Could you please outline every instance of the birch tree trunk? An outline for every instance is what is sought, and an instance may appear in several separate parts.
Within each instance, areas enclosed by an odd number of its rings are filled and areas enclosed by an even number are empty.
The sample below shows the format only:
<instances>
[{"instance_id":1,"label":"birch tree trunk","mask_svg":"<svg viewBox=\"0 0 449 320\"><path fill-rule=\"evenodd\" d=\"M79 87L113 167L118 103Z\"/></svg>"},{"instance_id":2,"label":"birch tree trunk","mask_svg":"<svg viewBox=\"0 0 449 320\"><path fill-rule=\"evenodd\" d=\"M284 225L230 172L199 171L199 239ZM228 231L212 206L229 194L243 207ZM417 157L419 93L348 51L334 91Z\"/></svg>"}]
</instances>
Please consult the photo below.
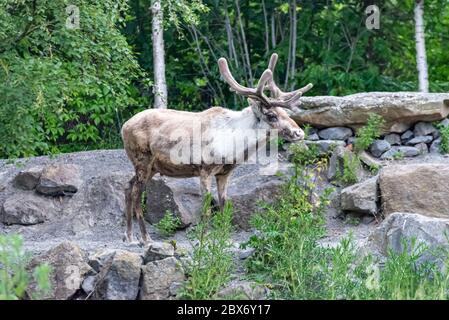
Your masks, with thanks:
<instances>
[{"instance_id":1,"label":"birch tree trunk","mask_svg":"<svg viewBox=\"0 0 449 320\"><path fill-rule=\"evenodd\" d=\"M426 53L425 44L424 21L423 17L424 13L424 0L416 0L414 12L415 26L416 53L417 68L418 72L419 84L419 92L428 92L429 88L428 77L428 71Z\"/></svg>"},{"instance_id":2,"label":"birch tree trunk","mask_svg":"<svg viewBox=\"0 0 449 320\"><path fill-rule=\"evenodd\" d=\"M163 10L161 6L161 0L152 0L152 4L151 8L152 12L152 44L153 50L154 84L153 90L154 96L154 108L160 108L164 109L167 108L167 90L165 74L165 57L163 33Z\"/></svg>"},{"instance_id":3,"label":"birch tree trunk","mask_svg":"<svg viewBox=\"0 0 449 320\"><path fill-rule=\"evenodd\" d=\"M264 0L262 0L262 6L264 18L265 32L265 47L266 55L268 55L269 51L269 32L268 19L267 12Z\"/></svg>"}]
</instances>

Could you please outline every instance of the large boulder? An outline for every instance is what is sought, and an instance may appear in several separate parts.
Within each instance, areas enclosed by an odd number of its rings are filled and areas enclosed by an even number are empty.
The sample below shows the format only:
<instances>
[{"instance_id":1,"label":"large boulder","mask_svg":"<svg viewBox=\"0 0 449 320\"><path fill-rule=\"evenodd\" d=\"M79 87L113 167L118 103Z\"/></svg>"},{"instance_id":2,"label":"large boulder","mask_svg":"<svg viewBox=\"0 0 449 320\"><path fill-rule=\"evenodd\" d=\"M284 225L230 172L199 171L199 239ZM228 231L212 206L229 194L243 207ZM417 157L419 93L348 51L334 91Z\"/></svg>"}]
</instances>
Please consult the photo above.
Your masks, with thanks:
<instances>
[{"instance_id":1,"label":"large boulder","mask_svg":"<svg viewBox=\"0 0 449 320\"><path fill-rule=\"evenodd\" d=\"M441 247L448 247L447 234L449 234L449 219L445 219L428 217L418 214L397 212L389 215L370 235L368 241L368 245L373 247L384 256L388 255L389 250L398 253L402 252L404 249L411 250L410 244L415 238L415 250L421 242L430 250L425 250L419 261L424 261L441 262L439 255L434 253Z\"/></svg>"},{"instance_id":2,"label":"large boulder","mask_svg":"<svg viewBox=\"0 0 449 320\"><path fill-rule=\"evenodd\" d=\"M185 279L185 274L181 264L175 257L169 257L162 260L153 261L148 263L142 267L142 275L141 288L139 298L142 300L164 300L169 298L171 294L170 287L175 283L182 283Z\"/></svg>"},{"instance_id":3,"label":"large boulder","mask_svg":"<svg viewBox=\"0 0 449 320\"><path fill-rule=\"evenodd\" d=\"M341 192L341 206L342 210L352 212L356 212L364 214L369 214L376 215L378 211L378 205L377 207L378 197L378 177L376 176L361 182L353 185L343 189Z\"/></svg>"},{"instance_id":4,"label":"large boulder","mask_svg":"<svg viewBox=\"0 0 449 320\"><path fill-rule=\"evenodd\" d=\"M105 264L97 276L96 288L94 295L95 299L108 300L135 300L138 294L142 260L141 256L135 253L121 250L117 250L114 254L107 259Z\"/></svg>"},{"instance_id":5,"label":"large boulder","mask_svg":"<svg viewBox=\"0 0 449 320\"><path fill-rule=\"evenodd\" d=\"M383 212L386 215L396 212L412 212L422 214L428 216L449 218L449 163L422 163L420 164L394 165L383 168L380 173L379 182Z\"/></svg>"},{"instance_id":6,"label":"large boulder","mask_svg":"<svg viewBox=\"0 0 449 320\"><path fill-rule=\"evenodd\" d=\"M366 124L369 114L372 113L380 114L385 120L384 132L403 132L412 124L419 121L425 121L429 122L443 119L449 115L449 94L437 93L393 92L368 92L339 97L326 96L306 97L301 98L302 105L301 106L302 110L291 114L292 118L300 124L308 124L318 127L334 127L338 126L349 127L356 129Z\"/></svg>"},{"instance_id":7,"label":"large boulder","mask_svg":"<svg viewBox=\"0 0 449 320\"><path fill-rule=\"evenodd\" d=\"M53 164L45 167L42 172L40 176L39 182L36 187L37 191L42 194L52 196L56 196L71 195L77 192L81 184L80 174L78 166L71 164Z\"/></svg>"},{"instance_id":8,"label":"large boulder","mask_svg":"<svg viewBox=\"0 0 449 320\"><path fill-rule=\"evenodd\" d=\"M32 225L42 223L55 216L58 214L59 209L55 201L38 196L32 193L17 193L10 196L5 200L0 210L0 221L8 225L16 224L23 225Z\"/></svg>"},{"instance_id":9,"label":"large boulder","mask_svg":"<svg viewBox=\"0 0 449 320\"><path fill-rule=\"evenodd\" d=\"M43 297L43 299L52 299L61 300L70 299L80 288L85 275L92 270L87 263L83 253L76 243L66 241L60 244L44 253L33 258L28 268L33 269L37 266L46 263L51 267L50 279L51 289L50 293ZM34 282L30 287L31 294L36 288Z\"/></svg>"},{"instance_id":10,"label":"large boulder","mask_svg":"<svg viewBox=\"0 0 449 320\"><path fill-rule=\"evenodd\" d=\"M41 167L33 167L26 170L24 170L18 173L15 177L13 182L16 187L26 190L31 190L35 189L39 182L42 172L43 168Z\"/></svg>"}]
</instances>

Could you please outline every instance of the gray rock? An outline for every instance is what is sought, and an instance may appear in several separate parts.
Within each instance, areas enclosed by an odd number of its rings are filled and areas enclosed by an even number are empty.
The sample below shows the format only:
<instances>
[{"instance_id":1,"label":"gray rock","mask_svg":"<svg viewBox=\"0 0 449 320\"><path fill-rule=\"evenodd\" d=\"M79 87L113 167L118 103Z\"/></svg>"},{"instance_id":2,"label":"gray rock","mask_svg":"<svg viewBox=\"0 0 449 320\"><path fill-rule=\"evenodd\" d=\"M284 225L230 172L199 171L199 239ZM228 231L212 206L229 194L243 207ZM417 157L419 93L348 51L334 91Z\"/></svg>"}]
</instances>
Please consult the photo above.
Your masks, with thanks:
<instances>
[{"instance_id":1,"label":"gray rock","mask_svg":"<svg viewBox=\"0 0 449 320\"><path fill-rule=\"evenodd\" d=\"M420 143L414 146L419 150L420 154L427 154L429 153L429 149L426 143Z\"/></svg>"},{"instance_id":2,"label":"gray rock","mask_svg":"<svg viewBox=\"0 0 449 320\"><path fill-rule=\"evenodd\" d=\"M445 127L448 127L449 125L449 118L445 118L447 119L442 120L439 124Z\"/></svg>"},{"instance_id":3,"label":"gray rock","mask_svg":"<svg viewBox=\"0 0 449 320\"><path fill-rule=\"evenodd\" d=\"M378 211L377 204L379 195L378 192L378 176L374 177L364 181L345 188L341 192L341 207L343 211L357 212L359 213L376 215Z\"/></svg>"},{"instance_id":4,"label":"gray rock","mask_svg":"<svg viewBox=\"0 0 449 320\"><path fill-rule=\"evenodd\" d=\"M445 235L449 233L449 219L444 219L428 217L419 214L409 213L403 213L397 212L389 215L369 236L368 245L373 246L382 255L387 256L389 250L399 253L406 249L410 252L410 247L411 239L415 238L417 241L416 245L422 243L431 250L425 250L417 262L420 263L425 261L432 262L442 265L443 263L435 253L436 249L443 247L448 248L448 243ZM403 244L407 246L405 249Z\"/></svg>"},{"instance_id":5,"label":"gray rock","mask_svg":"<svg viewBox=\"0 0 449 320\"><path fill-rule=\"evenodd\" d=\"M353 137L349 137L347 140L347 144L350 145L354 145L356 141L356 137L352 136Z\"/></svg>"},{"instance_id":6,"label":"gray rock","mask_svg":"<svg viewBox=\"0 0 449 320\"><path fill-rule=\"evenodd\" d=\"M441 138L434 140L431 145L430 148L430 153L440 153L440 150Z\"/></svg>"},{"instance_id":7,"label":"gray rock","mask_svg":"<svg viewBox=\"0 0 449 320\"><path fill-rule=\"evenodd\" d=\"M405 144L410 146L422 143L426 144L432 142L433 140L433 136L429 135L423 135L419 136L416 136L407 142L407 143Z\"/></svg>"},{"instance_id":8,"label":"gray rock","mask_svg":"<svg viewBox=\"0 0 449 320\"><path fill-rule=\"evenodd\" d=\"M267 288L261 285L251 281L243 280L233 280L217 293L217 298L222 299L233 299L256 300L263 300L267 299L269 292Z\"/></svg>"},{"instance_id":9,"label":"gray rock","mask_svg":"<svg viewBox=\"0 0 449 320\"><path fill-rule=\"evenodd\" d=\"M414 129L414 133L415 137L421 136L430 135L438 131L433 125L432 123L428 122L418 122L417 124L416 122Z\"/></svg>"},{"instance_id":10,"label":"gray rock","mask_svg":"<svg viewBox=\"0 0 449 320\"><path fill-rule=\"evenodd\" d=\"M86 277L82 283L81 287L85 293L89 295L90 294L94 291L96 283L96 276L94 275L90 275Z\"/></svg>"},{"instance_id":11,"label":"gray rock","mask_svg":"<svg viewBox=\"0 0 449 320\"><path fill-rule=\"evenodd\" d=\"M79 170L78 166L71 164L57 164L45 167L42 172L38 185L36 186L36 190L40 193L45 195L54 196L72 195L77 192L80 186L81 182Z\"/></svg>"},{"instance_id":12,"label":"gray rock","mask_svg":"<svg viewBox=\"0 0 449 320\"><path fill-rule=\"evenodd\" d=\"M382 162L375 158L365 151L362 151L359 155L361 162L362 162L366 165L371 168L379 168L379 170L382 166Z\"/></svg>"},{"instance_id":13,"label":"gray rock","mask_svg":"<svg viewBox=\"0 0 449 320\"><path fill-rule=\"evenodd\" d=\"M102 249L89 256L88 263L95 271L95 272L99 273L106 266L110 265L115 255L116 251L115 249Z\"/></svg>"},{"instance_id":14,"label":"gray rock","mask_svg":"<svg viewBox=\"0 0 449 320\"><path fill-rule=\"evenodd\" d=\"M389 143L393 146L394 145L400 145L401 143L401 137L400 135L395 133L390 133L392 134L387 134L383 139Z\"/></svg>"},{"instance_id":15,"label":"gray rock","mask_svg":"<svg viewBox=\"0 0 449 320\"><path fill-rule=\"evenodd\" d=\"M309 137L308 135L306 139L311 141L315 141L320 140L320 139L317 133L312 133L314 134L310 134Z\"/></svg>"},{"instance_id":16,"label":"gray rock","mask_svg":"<svg viewBox=\"0 0 449 320\"><path fill-rule=\"evenodd\" d=\"M86 262L83 253L75 243L66 241L60 244L44 253L33 258L30 264L29 268L34 269L35 267L44 263L49 264L52 270L50 274L51 292L44 297L44 299L61 300L70 299L80 288L85 275L92 270ZM31 294L35 289L37 284L33 283L27 291Z\"/></svg>"},{"instance_id":17,"label":"gray rock","mask_svg":"<svg viewBox=\"0 0 449 320\"><path fill-rule=\"evenodd\" d=\"M240 260L244 260L248 258L254 254L255 253L255 249L253 248L245 248L247 249L243 249L239 250L239 258Z\"/></svg>"},{"instance_id":18,"label":"gray rock","mask_svg":"<svg viewBox=\"0 0 449 320\"><path fill-rule=\"evenodd\" d=\"M31 190L35 189L39 182L40 177L43 169L42 167L33 167L26 170L19 172L15 177L13 182L15 186L24 190Z\"/></svg>"},{"instance_id":19,"label":"gray rock","mask_svg":"<svg viewBox=\"0 0 449 320\"><path fill-rule=\"evenodd\" d=\"M144 257L144 263L146 264L153 261L165 259L165 258L174 256L174 248L172 244L163 242L152 242L146 251Z\"/></svg>"},{"instance_id":20,"label":"gray rock","mask_svg":"<svg viewBox=\"0 0 449 320\"><path fill-rule=\"evenodd\" d=\"M26 225L32 225L42 223L52 217L56 216L58 212L58 209L53 200L40 197L32 193L16 193L7 198L4 202L0 212L0 221L9 225L15 224Z\"/></svg>"},{"instance_id":21,"label":"gray rock","mask_svg":"<svg viewBox=\"0 0 449 320\"><path fill-rule=\"evenodd\" d=\"M183 287L183 283L181 282L174 282L170 285L169 290L169 295L175 297L177 296L179 292L182 288Z\"/></svg>"},{"instance_id":22,"label":"gray rock","mask_svg":"<svg viewBox=\"0 0 449 320\"><path fill-rule=\"evenodd\" d=\"M318 133L319 137L324 140L339 140L343 141L347 139L353 135L353 131L349 128L343 127L331 127L318 131Z\"/></svg>"},{"instance_id":23,"label":"gray rock","mask_svg":"<svg viewBox=\"0 0 449 320\"><path fill-rule=\"evenodd\" d=\"M373 155L374 156L378 158L379 157L385 152L389 150L391 147L390 143L388 141L384 140L375 140L371 146L370 147L370 151Z\"/></svg>"},{"instance_id":24,"label":"gray rock","mask_svg":"<svg viewBox=\"0 0 449 320\"><path fill-rule=\"evenodd\" d=\"M405 146L393 146L390 150L381 155L381 159L393 159L400 154L401 156L406 157L412 157L416 156L420 154L420 150L419 149L415 147Z\"/></svg>"},{"instance_id":25,"label":"gray rock","mask_svg":"<svg viewBox=\"0 0 449 320\"><path fill-rule=\"evenodd\" d=\"M401 139L402 143L405 143L412 139L414 136L413 132L410 130L405 131L401 136Z\"/></svg>"},{"instance_id":26,"label":"gray rock","mask_svg":"<svg viewBox=\"0 0 449 320\"><path fill-rule=\"evenodd\" d=\"M370 113L374 113L381 114L385 120L384 133L389 133L394 132L398 133L406 130L407 126L414 123L419 119L422 121L435 121L443 119L449 115L449 94L441 93L391 92L370 92L366 93L360 93L341 97L327 96L301 97L301 109L291 113L292 118L301 125L307 123L313 126L322 127L349 127L356 129L366 124Z\"/></svg>"},{"instance_id":27,"label":"gray rock","mask_svg":"<svg viewBox=\"0 0 449 320\"><path fill-rule=\"evenodd\" d=\"M383 213L385 216L396 212L411 212L434 217L449 218L449 196L449 163L411 163L403 165L399 164L385 167L380 172L379 182Z\"/></svg>"},{"instance_id":28,"label":"gray rock","mask_svg":"<svg viewBox=\"0 0 449 320\"><path fill-rule=\"evenodd\" d=\"M97 276L98 282L95 291L94 296L96 299L109 300L135 300L138 296L142 259L138 254L121 250L117 250L113 258L108 265L103 268Z\"/></svg>"},{"instance_id":29,"label":"gray rock","mask_svg":"<svg viewBox=\"0 0 449 320\"><path fill-rule=\"evenodd\" d=\"M158 260L153 262L150 262L142 267L142 278L139 299L144 300L163 300L170 297L170 287L175 283L182 283L185 279L185 275L181 264L175 257L170 257L162 260Z\"/></svg>"}]
</instances>

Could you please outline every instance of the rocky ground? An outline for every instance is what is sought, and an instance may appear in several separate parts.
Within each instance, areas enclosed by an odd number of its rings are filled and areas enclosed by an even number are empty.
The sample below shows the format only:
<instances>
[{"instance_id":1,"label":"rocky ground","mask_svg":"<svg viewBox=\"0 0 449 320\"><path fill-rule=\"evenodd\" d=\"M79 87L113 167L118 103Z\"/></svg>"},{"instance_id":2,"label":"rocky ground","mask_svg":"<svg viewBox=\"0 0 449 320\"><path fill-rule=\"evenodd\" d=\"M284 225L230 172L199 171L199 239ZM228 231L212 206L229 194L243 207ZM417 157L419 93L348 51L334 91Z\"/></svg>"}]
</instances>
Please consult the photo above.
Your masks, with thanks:
<instances>
[{"instance_id":1,"label":"rocky ground","mask_svg":"<svg viewBox=\"0 0 449 320\"><path fill-rule=\"evenodd\" d=\"M55 270L52 280L54 287L48 298L65 299L170 299L176 297L176 291L185 279L184 264L192 245L186 237L186 230L198 221L201 202L198 178L178 179L156 176L146 188L147 204L146 224L153 242L149 248L123 242L124 229L124 188L133 174L133 169L123 150L101 150L46 157L22 159L13 162L0 159L0 234L21 233L25 242L25 248L34 255L33 264L49 262ZM327 234L321 241L322 245L333 246L351 232L359 249L385 256L388 247L400 251L402 236L414 236L432 246L447 244L444 234L449 231L449 158L438 153L439 133L429 121L448 122L449 106L441 99L448 99L448 95L393 94L385 98L385 94L368 94L365 100L355 96L334 99L315 97L313 101L305 101L306 105L325 99L305 118L312 123L322 120L334 123L334 127L318 126L311 130L307 145L316 145L324 153L331 153L328 169L323 175L319 188L331 185L335 187L331 205L326 214ZM234 172L228 195L234 206L234 224L236 228L232 238L236 261L240 264L252 251L238 248L254 232L249 225L250 215L258 209L258 200L271 201L280 194L282 185L291 173L292 165L288 161L289 155L286 147L281 154L278 171L281 175L263 175L259 165L242 165ZM357 171L358 182L350 186L343 186L336 179L346 153L350 155L354 138L354 129L364 121L367 110L375 111L383 106L382 114L388 121L388 130L360 157L365 166ZM151 225L160 220L167 210L180 217L183 229L170 238L162 238ZM222 290L224 295L240 289L249 298L264 298L266 289L252 286L236 276L230 285ZM395 153L402 149L402 157L384 156ZM366 168L375 166L381 170L373 173ZM172 239L176 241L177 250L167 242ZM335 117L342 121L335 123Z\"/></svg>"}]
</instances>

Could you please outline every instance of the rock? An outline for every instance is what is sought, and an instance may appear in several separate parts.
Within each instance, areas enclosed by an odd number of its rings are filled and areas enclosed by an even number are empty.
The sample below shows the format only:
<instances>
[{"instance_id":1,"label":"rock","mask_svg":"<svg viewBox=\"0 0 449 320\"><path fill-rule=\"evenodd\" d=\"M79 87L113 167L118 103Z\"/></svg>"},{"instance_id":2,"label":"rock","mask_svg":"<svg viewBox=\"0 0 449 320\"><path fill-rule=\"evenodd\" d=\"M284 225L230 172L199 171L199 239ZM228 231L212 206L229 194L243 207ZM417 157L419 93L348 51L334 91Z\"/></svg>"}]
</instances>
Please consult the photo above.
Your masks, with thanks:
<instances>
[{"instance_id":1,"label":"rock","mask_svg":"<svg viewBox=\"0 0 449 320\"><path fill-rule=\"evenodd\" d=\"M393 146L394 145L400 145L401 143L401 137L400 135L395 133L390 133L392 134L387 134L383 139L389 143Z\"/></svg>"},{"instance_id":2,"label":"rock","mask_svg":"<svg viewBox=\"0 0 449 320\"><path fill-rule=\"evenodd\" d=\"M317 133L312 133L314 134L310 134L309 137L308 135L306 139L312 141L316 141L320 140L320 139Z\"/></svg>"},{"instance_id":3,"label":"rock","mask_svg":"<svg viewBox=\"0 0 449 320\"><path fill-rule=\"evenodd\" d=\"M378 194L378 176L376 176L361 182L353 185L343 189L341 192L341 207L343 211L357 212L359 213L376 215L378 211L377 204L379 195Z\"/></svg>"},{"instance_id":4,"label":"rock","mask_svg":"<svg viewBox=\"0 0 449 320\"><path fill-rule=\"evenodd\" d=\"M433 125L432 123L426 122L419 122L415 124L414 131L414 136L416 137L421 136L430 135L438 131Z\"/></svg>"},{"instance_id":5,"label":"rock","mask_svg":"<svg viewBox=\"0 0 449 320\"><path fill-rule=\"evenodd\" d=\"M420 150L419 149L415 147L405 146L393 146L390 150L381 155L381 159L394 159L398 157L412 157L416 156L420 154Z\"/></svg>"},{"instance_id":6,"label":"rock","mask_svg":"<svg viewBox=\"0 0 449 320\"><path fill-rule=\"evenodd\" d=\"M247 249L243 249L239 250L239 254L238 255L240 260L244 260L248 258L254 254L255 253L255 249L253 248L245 248Z\"/></svg>"},{"instance_id":7,"label":"rock","mask_svg":"<svg viewBox=\"0 0 449 320\"><path fill-rule=\"evenodd\" d=\"M96 282L96 276L94 275L89 275L91 276L87 276L82 283L81 287L85 293L89 295L90 294L94 291Z\"/></svg>"},{"instance_id":8,"label":"rock","mask_svg":"<svg viewBox=\"0 0 449 320\"><path fill-rule=\"evenodd\" d=\"M37 191L42 194L51 196L55 196L72 195L77 192L80 186L81 182L80 177L79 170L78 166L71 164L56 164L54 165L50 165L44 168L40 177L39 183L36 188Z\"/></svg>"},{"instance_id":9,"label":"rock","mask_svg":"<svg viewBox=\"0 0 449 320\"><path fill-rule=\"evenodd\" d=\"M251 300L263 300L267 299L269 291L266 287L260 285L254 282L245 280L233 280L217 293L217 298L222 299L230 299L234 300L238 299Z\"/></svg>"},{"instance_id":10,"label":"rock","mask_svg":"<svg viewBox=\"0 0 449 320\"><path fill-rule=\"evenodd\" d=\"M117 250L111 249L102 249L102 250L95 252L93 255L89 256L89 260L88 262L91 267L98 273L106 266L110 264L115 255L116 251Z\"/></svg>"},{"instance_id":11,"label":"rock","mask_svg":"<svg viewBox=\"0 0 449 320\"><path fill-rule=\"evenodd\" d=\"M440 153L440 150L441 138L434 140L431 145L430 148L430 153Z\"/></svg>"},{"instance_id":12,"label":"rock","mask_svg":"<svg viewBox=\"0 0 449 320\"><path fill-rule=\"evenodd\" d=\"M385 140L375 140L371 146L370 148L370 152L376 157L380 157L380 156L391 148L391 146L389 142Z\"/></svg>"},{"instance_id":13,"label":"rock","mask_svg":"<svg viewBox=\"0 0 449 320\"><path fill-rule=\"evenodd\" d=\"M379 181L382 205L384 215L388 215L395 212L411 212L436 217L449 217L449 164L437 163L423 163L419 164L395 165L384 167L381 171Z\"/></svg>"},{"instance_id":14,"label":"rock","mask_svg":"<svg viewBox=\"0 0 449 320\"><path fill-rule=\"evenodd\" d=\"M393 124L392 124L388 132L393 133L401 134L408 130L412 127L412 123L409 123L397 122Z\"/></svg>"},{"instance_id":15,"label":"rock","mask_svg":"<svg viewBox=\"0 0 449 320\"><path fill-rule=\"evenodd\" d=\"M382 166L382 163L378 160L365 151L362 151L359 155L361 162L362 162L366 165L371 168L379 168L379 170Z\"/></svg>"},{"instance_id":16,"label":"rock","mask_svg":"<svg viewBox=\"0 0 449 320\"><path fill-rule=\"evenodd\" d=\"M37 196L32 193L15 193L6 199L0 211L0 221L8 225L16 224L25 225L32 225L41 223L58 214L58 209L55 204L51 199L47 199Z\"/></svg>"},{"instance_id":17,"label":"rock","mask_svg":"<svg viewBox=\"0 0 449 320\"><path fill-rule=\"evenodd\" d=\"M170 294L170 288L174 282L179 283L185 281L185 276L184 271L179 261L175 257L171 257L159 260L152 262L150 262L142 267L142 277L141 288L139 298L142 300L163 300L169 298Z\"/></svg>"},{"instance_id":18,"label":"rock","mask_svg":"<svg viewBox=\"0 0 449 320\"><path fill-rule=\"evenodd\" d=\"M324 155L328 154L333 151L336 147L340 146L344 147L346 145L344 141L334 140L326 140L312 141L308 141L306 140L305 142L307 146L309 146L316 145L319 151L320 155Z\"/></svg>"},{"instance_id":19,"label":"rock","mask_svg":"<svg viewBox=\"0 0 449 320\"><path fill-rule=\"evenodd\" d=\"M37 266L45 263L50 265L51 269L50 278L51 288L51 292L43 298L61 300L69 299L80 289L84 276L92 269L85 261L83 252L80 249L75 243L66 241L62 243L42 254L33 258L28 268L33 269ZM33 292L36 287L34 283L30 288L29 291Z\"/></svg>"},{"instance_id":20,"label":"rock","mask_svg":"<svg viewBox=\"0 0 449 320\"><path fill-rule=\"evenodd\" d=\"M137 298L139 289L139 282L141 271L142 258L138 254L121 250L117 250L109 264L104 267L97 276L97 284L94 295L96 299L107 300L134 300Z\"/></svg>"},{"instance_id":21,"label":"rock","mask_svg":"<svg viewBox=\"0 0 449 320\"><path fill-rule=\"evenodd\" d=\"M429 149L426 143L420 143L414 146L419 150L419 151L421 155L424 154L425 154L429 153Z\"/></svg>"},{"instance_id":22,"label":"rock","mask_svg":"<svg viewBox=\"0 0 449 320\"><path fill-rule=\"evenodd\" d=\"M327 96L305 97L301 97L301 109L291 113L292 118L300 124L309 124L316 127L334 127L341 126L356 129L366 124L370 113L376 113L381 115L385 120L384 133L399 132L403 132L404 128L419 121L432 121L441 120L449 115L449 94L431 93L399 92L369 92L340 97Z\"/></svg>"},{"instance_id":23,"label":"rock","mask_svg":"<svg viewBox=\"0 0 449 320\"><path fill-rule=\"evenodd\" d=\"M369 236L368 244L378 250L382 255L387 256L389 250L399 253L406 249L410 252L410 242L414 237L417 241L415 248L421 242L431 250L425 250L417 262L419 263L426 261L431 262L436 262L442 264L443 261L439 261L432 251L442 247L448 247L448 243L445 235L449 233L449 220L437 218L427 217L419 214L395 212L389 215ZM404 249L404 241L408 247Z\"/></svg>"},{"instance_id":24,"label":"rock","mask_svg":"<svg viewBox=\"0 0 449 320\"><path fill-rule=\"evenodd\" d=\"M409 146L418 144L423 143L425 144L429 143L433 141L433 136L429 135L422 135L420 136L416 136L407 142L406 145L410 145Z\"/></svg>"},{"instance_id":25,"label":"rock","mask_svg":"<svg viewBox=\"0 0 449 320\"><path fill-rule=\"evenodd\" d=\"M146 251L144 257L144 263L146 264L153 261L157 260L161 260L165 258L174 256L174 248L172 244L163 242L152 242L149 247Z\"/></svg>"},{"instance_id":26,"label":"rock","mask_svg":"<svg viewBox=\"0 0 449 320\"><path fill-rule=\"evenodd\" d=\"M183 283L179 282L174 282L170 285L169 290L169 295L175 297L177 296L179 292L182 288L183 287Z\"/></svg>"},{"instance_id":27,"label":"rock","mask_svg":"<svg viewBox=\"0 0 449 320\"><path fill-rule=\"evenodd\" d=\"M410 130L408 130L401 135L401 139L402 143L405 143L412 139L414 135L412 131Z\"/></svg>"},{"instance_id":28,"label":"rock","mask_svg":"<svg viewBox=\"0 0 449 320\"><path fill-rule=\"evenodd\" d=\"M438 124L444 127L448 127L449 125L449 118L447 118L443 120Z\"/></svg>"},{"instance_id":29,"label":"rock","mask_svg":"<svg viewBox=\"0 0 449 320\"><path fill-rule=\"evenodd\" d=\"M35 189L39 182L40 177L43 169L42 167L33 167L26 170L19 172L15 177L13 182L15 186L24 190L31 190Z\"/></svg>"},{"instance_id":30,"label":"rock","mask_svg":"<svg viewBox=\"0 0 449 320\"><path fill-rule=\"evenodd\" d=\"M321 139L326 140L339 140L343 141L347 139L353 135L352 131L350 128L342 127L331 127L319 131L318 134Z\"/></svg>"}]
</instances>

